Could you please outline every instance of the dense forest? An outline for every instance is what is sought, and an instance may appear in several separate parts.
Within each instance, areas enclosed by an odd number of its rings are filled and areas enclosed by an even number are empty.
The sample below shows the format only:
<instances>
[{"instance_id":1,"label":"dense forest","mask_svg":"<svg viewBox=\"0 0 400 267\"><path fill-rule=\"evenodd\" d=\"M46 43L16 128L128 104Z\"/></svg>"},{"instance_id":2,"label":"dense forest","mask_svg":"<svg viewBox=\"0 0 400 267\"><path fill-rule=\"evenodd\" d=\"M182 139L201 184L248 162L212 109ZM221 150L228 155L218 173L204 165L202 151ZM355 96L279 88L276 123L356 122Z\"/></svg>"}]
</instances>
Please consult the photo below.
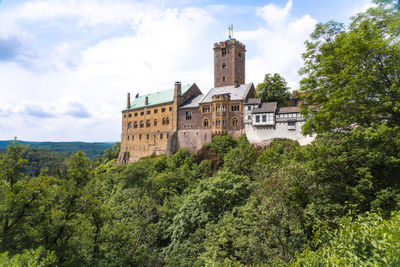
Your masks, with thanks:
<instances>
[{"instance_id":1,"label":"dense forest","mask_svg":"<svg viewBox=\"0 0 400 267\"><path fill-rule=\"evenodd\" d=\"M21 141L17 141L21 144L27 145L33 149L48 150L66 155L70 155L79 151L85 152L86 156L93 159L102 155L105 149L107 149L113 146L114 142L39 142ZM7 149L7 146L13 141L0 141L0 153Z\"/></svg>"},{"instance_id":2,"label":"dense forest","mask_svg":"<svg viewBox=\"0 0 400 267\"><path fill-rule=\"evenodd\" d=\"M103 157L92 161L82 152L78 152L49 166L43 166L39 174L28 174L24 168L29 162L29 157L22 157L28 148L14 141L0 157L0 265L13 266L306 266L400 266L400 13L397 1L379 0L377 6L353 18L349 26L334 22L318 24L306 46L300 94L303 98L303 113L306 118L303 133L318 135L313 144L302 146L292 140L274 140L268 148L259 148L249 143L245 135L235 140L228 135L216 136L195 155L183 150L169 156L152 156L128 165L116 165L119 143L107 149Z\"/></svg>"}]
</instances>

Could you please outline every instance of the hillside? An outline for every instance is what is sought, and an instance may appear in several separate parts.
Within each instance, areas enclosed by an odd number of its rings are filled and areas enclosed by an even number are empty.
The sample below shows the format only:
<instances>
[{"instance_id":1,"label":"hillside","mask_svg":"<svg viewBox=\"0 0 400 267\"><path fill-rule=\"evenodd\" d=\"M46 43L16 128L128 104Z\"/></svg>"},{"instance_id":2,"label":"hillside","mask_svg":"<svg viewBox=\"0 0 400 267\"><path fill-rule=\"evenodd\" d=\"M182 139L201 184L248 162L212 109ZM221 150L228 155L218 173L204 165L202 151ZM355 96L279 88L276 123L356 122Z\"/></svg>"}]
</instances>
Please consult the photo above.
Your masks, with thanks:
<instances>
[{"instance_id":1,"label":"hillside","mask_svg":"<svg viewBox=\"0 0 400 267\"><path fill-rule=\"evenodd\" d=\"M114 143L112 142L39 142L21 141L17 142L24 145L29 145L30 148L46 149L51 151L60 153L65 155L69 155L75 153L79 151L83 151L89 158L93 159L97 157L102 155L105 149L112 147ZM5 150L10 143L10 139L5 141L0 141L0 151Z\"/></svg>"}]
</instances>

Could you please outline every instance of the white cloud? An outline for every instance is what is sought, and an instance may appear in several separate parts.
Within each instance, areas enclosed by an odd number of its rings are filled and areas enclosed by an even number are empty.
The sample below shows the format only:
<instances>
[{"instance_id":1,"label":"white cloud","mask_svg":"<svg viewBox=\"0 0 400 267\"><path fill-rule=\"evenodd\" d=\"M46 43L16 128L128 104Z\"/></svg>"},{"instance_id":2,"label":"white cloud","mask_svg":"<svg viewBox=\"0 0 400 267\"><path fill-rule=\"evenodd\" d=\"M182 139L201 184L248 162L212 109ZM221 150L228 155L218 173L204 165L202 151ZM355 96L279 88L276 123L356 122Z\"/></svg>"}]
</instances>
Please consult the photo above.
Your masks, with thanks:
<instances>
[{"instance_id":1,"label":"white cloud","mask_svg":"<svg viewBox=\"0 0 400 267\"><path fill-rule=\"evenodd\" d=\"M289 0L286 4L284 8L279 7L274 4L268 4L261 8L256 11L257 15L261 17L271 26L282 26L282 23L286 21L289 17L293 2Z\"/></svg>"},{"instance_id":2,"label":"white cloud","mask_svg":"<svg viewBox=\"0 0 400 267\"><path fill-rule=\"evenodd\" d=\"M228 12L247 17L242 22L247 23L250 8L256 16L252 21L261 20L262 24L255 30L235 31L235 38L247 45L248 53L246 68L248 82L261 82L265 74L277 72L283 75L293 89L297 88L299 78L297 72L302 64L301 54L304 50L304 42L312 31L317 20L308 15L293 17L292 12L293 0L288 0L284 6L269 4L256 10L253 6L244 6L213 5L202 8L165 8L164 0L143 1L139 2L124 0L107 1L103 0L38 0L29 1L10 10L0 10L0 38L9 39L14 36L20 41L24 54L20 55L21 61L0 62L0 139L11 139L15 136L23 140L53 140L114 141L119 139L121 127L121 113L127 92L142 94L170 88L176 80L185 83L195 82L205 94L213 83L213 43L221 39L221 12L225 17Z\"/></svg>"},{"instance_id":3,"label":"white cloud","mask_svg":"<svg viewBox=\"0 0 400 267\"><path fill-rule=\"evenodd\" d=\"M212 40L208 38L209 29L214 20L203 8L189 8L175 9L153 9L145 14L140 15L140 22L135 27L135 31L107 38L103 38L89 46L77 48L75 43L63 41L50 48L51 59L40 57L38 64L56 66L52 68L38 68L40 71L25 68L15 63L0 64L0 85L0 94L7 96L0 100L0 107L8 103L12 108L1 108L0 113L0 124L7 125L0 130L0 139L7 139L15 136L27 140L79 140L94 141L117 140L120 135L120 112L124 105L125 95L128 91L141 94L170 88L177 79L185 83L212 84ZM39 1L27 4L20 10L14 11L13 15L22 19L49 21L51 23L61 16L69 15L77 16L80 26L90 27L98 23L105 23L105 30L115 27L106 23L114 17L110 15L107 19L99 15L99 20L84 17L90 2L84 1L80 11L72 11L79 1L69 1L63 6L61 1ZM127 6L121 5L119 10L110 10L123 15L130 13ZM67 58L79 54L79 60L73 60L74 68L69 68ZM109 2L94 10L109 10ZM125 23L130 25L131 16L125 15ZM102 5L99 0L94 2L98 5Z\"/></svg>"},{"instance_id":4,"label":"white cloud","mask_svg":"<svg viewBox=\"0 0 400 267\"><path fill-rule=\"evenodd\" d=\"M293 89L297 89L299 80L298 71L302 64L301 55L305 48L304 43L309 37L310 33L312 32L317 21L309 15L304 15L299 18L294 18L291 14L292 0L289 0L284 7L280 7L273 4L269 4L257 10L257 15L264 20L266 24L258 29L253 31L237 32L236 36L245 43L248 42L256 42L259 51L258 55L247 60L247 80L257 83L261 82L266 73L280 73L288 82L289 86Z\"/></svg>"}]
</instances>

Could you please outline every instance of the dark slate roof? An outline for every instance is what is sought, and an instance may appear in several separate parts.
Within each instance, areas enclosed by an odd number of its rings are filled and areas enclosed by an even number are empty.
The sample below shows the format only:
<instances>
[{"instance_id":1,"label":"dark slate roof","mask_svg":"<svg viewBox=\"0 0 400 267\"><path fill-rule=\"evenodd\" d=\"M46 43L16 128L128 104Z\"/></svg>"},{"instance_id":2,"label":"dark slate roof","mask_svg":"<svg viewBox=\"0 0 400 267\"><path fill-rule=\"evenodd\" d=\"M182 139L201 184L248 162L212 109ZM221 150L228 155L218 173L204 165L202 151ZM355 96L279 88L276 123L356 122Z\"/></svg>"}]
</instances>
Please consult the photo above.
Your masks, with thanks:
<instances>
[{"instance_id":1,"label":"dark slate roof","mask_svg":"<svg viewBox=\"0 0 400 267\"><path fill-rule=\"evenodd\" d=\"M300 113L301 109L300 107L296 106L292 107L284 107L280 108L278 113Z\"/></svg>"},{"instance_id":2,"label":"dark slate roof","mask_svg":"<svg viewBox=\"0 0 400 267\"><path fill-rule=\"evenodd\" d=\"M174 88L166 90L140 96L131 100L130 107L129 109L134 109L141 108L147 106L152 106L173 101L174 93ZM193 82L192 84L188 84L184 85L181 86L181 94L183 94L187 92L194 84ZM145 98L148 97L148 105L145 105Z\"/></svg>"},{"instance_id":3,"label":"dark slate roof","mask_svg":"<svg viewBox=\"0 0 400 267\"><path fill-rule=\"evenodd\" d=\"M254 108L252 112L253 113L260 113L271 112L275 112L277 108L277 102L269 102L265 103L262 103L262 106L259 108Z\"/></svg>"},{"instance_id":4,"label":"dark slate roof","mask_svg":"<svg viewBox=\"0 0 400 267\"><path fill-rule=\"evenodd\" d=\"M212 96L222 94L230 94L230 99L233 100L245 100L250 90L250 89L253 85L253 83L248 83L250 84L242 84L238 87L232 86L213 88L208 92L200 102L201 103L207 103L212 101Z\"/></svg>"},{"instance_id":5,"label":"dark slate roof","mask_svg":"<svg viewBox=\"0 0 400 267\"><path fill-rule=\"evenodd\" d=\"M261 100L260 98L249 98L247 102L244 104L249 104L253 105L258 104L262 101Z\"/></svg>"},{"instance_id":6,"label":"dark slate roof","mask_svg":"<svg viewBox=\"0 0 400 267\"><path fill-rule=\"evenodd\" d=\"M198 96L194 96L188 100L179 107L180 109L183 108L194 108L199 106L199 102L201 101L204 96L205 95L196 95Z\"/></svg>"}]
</instances>

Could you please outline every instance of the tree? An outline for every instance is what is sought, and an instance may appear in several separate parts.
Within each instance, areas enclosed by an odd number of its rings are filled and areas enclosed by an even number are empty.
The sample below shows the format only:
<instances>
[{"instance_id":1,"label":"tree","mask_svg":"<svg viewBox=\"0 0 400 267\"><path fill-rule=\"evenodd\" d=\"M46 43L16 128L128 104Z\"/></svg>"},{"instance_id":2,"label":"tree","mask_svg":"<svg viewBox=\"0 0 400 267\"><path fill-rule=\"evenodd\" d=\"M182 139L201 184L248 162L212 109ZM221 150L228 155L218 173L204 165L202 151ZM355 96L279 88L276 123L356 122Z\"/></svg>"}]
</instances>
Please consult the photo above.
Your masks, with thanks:
<instances>
[{"instance_id":1,"label":"tree","mask_svg":"<svg viewBox=\"0 0 400 267\"><path fill-rule=\"evenodd\" d=\"M268 73L265 76L263 82L257 85L256 91L257 97L261 98L262 102L278 102L278 106L286 106L290 98L289 88L287 85L287 83L283 77L277 73L275 73L272 75Z\"/></svg>"},{"instance_id":2,"label":"tree","mask_svg":"<svg viewBox=\"0 0 400 267\"><path fill-rule=\"evenodd\" d=\"M311 36L311 40L306 42L307 51L303 54L304 66L299 73L305 77L301 80L301 90L304 94L307 105L303 109L303 114L308 118L303 128L304 133L320 133L333 130L346 132L358 125L368 127L374 123L380 124L386 122L391 126L400 124L400 48L399 39L400 13L395 0L376 1L378 6L356 16L348 28L339 23L331 22L317 25ZM318 111L310 111L307 106L316 106Z\"/></svg>"},{"instance_id":3,"label":"tree","mask_svg":"<svg viewBox=\"0 0 400 267\"><path fill-rule=\"evenodd\" d=\"M400 244L398 241L400 230L400 212L395 212L393 217L387 220L384 220L376 214L368 214L365 216L361 216L354 220L350 217L342 218L339 230L331 231L324 229L319 230L315 242L319 244L320 248L315 251L308 249L301 254L297 255L297 259L288 266L399 266L400 262L399 252L400 248Z\"/></svg>"},{"instance_id":4,"label":"tree","mask_svg":"<svg viewBox=\"0 0 400 267\"><path fill-rule=\"evenodd\" d=\"M121 143L120 142L116 142L112 147L105 150L104 151L103 157L104 161L109 161L113 159L117 159L119 154L120 150Z\"/></svg>"}]
</instances>

